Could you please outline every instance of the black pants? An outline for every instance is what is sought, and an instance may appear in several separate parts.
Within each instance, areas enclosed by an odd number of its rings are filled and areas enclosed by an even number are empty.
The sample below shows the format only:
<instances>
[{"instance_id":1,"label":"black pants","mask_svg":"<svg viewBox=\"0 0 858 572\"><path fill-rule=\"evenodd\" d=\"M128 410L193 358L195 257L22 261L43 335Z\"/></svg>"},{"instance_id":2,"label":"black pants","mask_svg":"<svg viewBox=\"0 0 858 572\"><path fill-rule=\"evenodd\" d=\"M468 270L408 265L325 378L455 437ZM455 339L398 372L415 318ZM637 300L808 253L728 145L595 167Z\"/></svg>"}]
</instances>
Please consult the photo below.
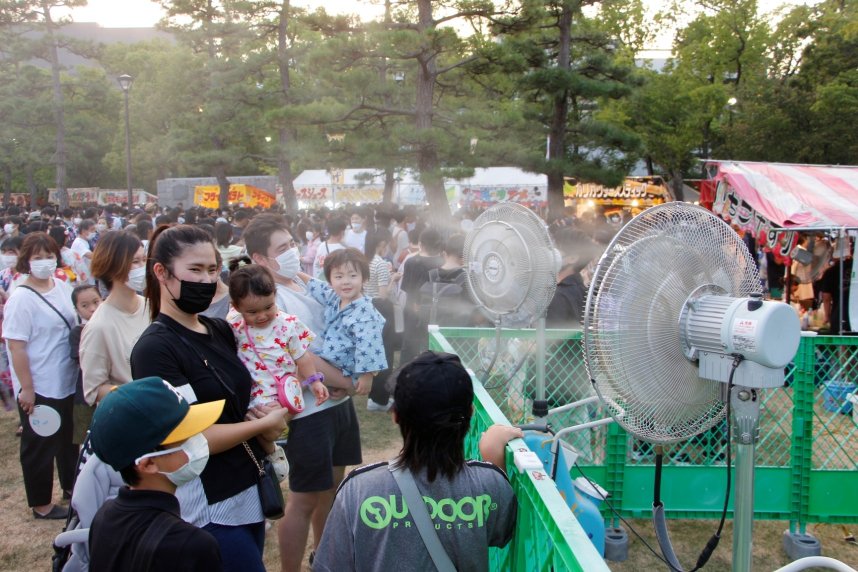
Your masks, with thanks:
<instances>
[{"instance_id":1,"label":"black pants","mask_svg":"<svg viewBox=\"0 0 858 572\"><path fill-rule=\"evenodd\" d=\"M382 298L374 298L373 303L375 307L385 320L385 324L382 333L382 337L388 368L374 377L371 390L368 398L380 405L387 405L392 390L386 386L392 372L397 335L395 329L393 304L390 300Z\"/></svg>"},{"instance_id":2,"label":"black pants","mask_svg":"<svg viewBox=\"0 0 858 572\"><path fill-rule=\"evenodd\" d=\"M57 467L60 484L64 491L72 491L79 448L72 443L73 429L73 411L74 395L59 399L49 398L35 394L35 405L45 405L53 408L60 414L61 422L59 430L51 436L43 437L35 433L30 425L28 416L19 406L18 411L23 431L20 440L20 457L27 500L30 507L47 505L51 503L53 487L53 465L55 459Z\"/></svg>"}]
</instances>

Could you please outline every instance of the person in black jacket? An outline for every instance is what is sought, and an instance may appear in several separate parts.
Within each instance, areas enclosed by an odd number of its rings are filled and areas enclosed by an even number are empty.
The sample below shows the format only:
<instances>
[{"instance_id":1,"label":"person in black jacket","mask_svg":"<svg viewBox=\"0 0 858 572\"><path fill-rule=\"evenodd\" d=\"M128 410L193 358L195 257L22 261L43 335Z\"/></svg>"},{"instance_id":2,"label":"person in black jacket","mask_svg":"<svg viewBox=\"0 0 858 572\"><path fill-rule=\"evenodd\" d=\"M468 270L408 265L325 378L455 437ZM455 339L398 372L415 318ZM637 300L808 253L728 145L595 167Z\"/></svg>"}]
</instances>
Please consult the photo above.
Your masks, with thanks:
<instances>
[{"instance_id":1,"label":"person in black jacket","mask_svg":"<svg viewBox=\"0 0 858 572\"><path fill-rule=\"evenodd\" d=\"M600 246L585 233L573 228L563 228L556 233L556 243L561 255L561 267L557 277L557 288L546 312L546 323L549 328L561 328L571 330L581 330L587 294L587 288L580 272L599 254ZM592 395L593 391L587 375L579 338L555 341L547 345L546 370L546 397L552 406L561 406ZM559 426L567 426L589 421L588 408L579 408L563 414L561 418L551 421ZM591 458L591 447L588 431L575 436L575 446L585 458Z\"/></svg>"},{"instance_id":2,"label":"person in black jacket","mask_svg":"<svg viewBox=\"0 0 858 572\"><path fill-rule=\"evenodd\" d=\"M556 243L562 258L560 271L557 276L557 285L554 296L549 304L546 314L546 322L548 327L559 328L580 328L583 321L583 312L587 294L587 288L581 275L581 271L599 254L599 247L587 234L577 229L566 228L557 232Z\"/></svg>"},{"instance_id":3,"label":"person in black jacket","mask_svg":"<svg viewBox=\"0 0 858 572\"><path fill-rule=\"evenodd\" d=\"M174 494L177 487L194 479L201 473L208 460L208 442L201 432L213 425L221 414L225 401L221 400L191 406L173 386L156 376L119 386L105 396L94 414L91 432L91 443L96 456L119 472L129 486L119 490L119 496L106 502L95 515L89 531L90 569L103 572L168 571L221 571L222 567L218 543L211 534L183 521L179 515L179 503Z\"/></svg>"}]
</instances>

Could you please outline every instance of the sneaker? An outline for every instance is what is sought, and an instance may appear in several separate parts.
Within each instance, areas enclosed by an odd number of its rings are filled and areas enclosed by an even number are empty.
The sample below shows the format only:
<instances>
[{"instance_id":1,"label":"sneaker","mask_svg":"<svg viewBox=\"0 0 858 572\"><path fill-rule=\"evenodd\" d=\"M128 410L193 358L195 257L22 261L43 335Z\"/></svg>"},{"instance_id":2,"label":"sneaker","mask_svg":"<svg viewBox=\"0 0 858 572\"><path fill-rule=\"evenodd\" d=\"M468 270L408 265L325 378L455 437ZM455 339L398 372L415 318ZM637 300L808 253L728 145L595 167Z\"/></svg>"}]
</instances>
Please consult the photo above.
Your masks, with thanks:
<instances>
[{"instance_id":1,"label":"sneaker","mask_svg":"<svg viewBox=\"0 0 858 572\"><path fill-rule=\"evenodd\" d=\"M367 404L367 410L371 412L388 412L393 404L393 400L391 397L386 405L381 405L377 403L371 399L368 399Z\"/></svg>"},{"instance_id":2,"label":"sneaker","mask_svg":"<svg viewBox=\"0 0 858 572\"><path fill-rule=\"evenodd\" d=\"M274 451L265 457L271 462L279 482L283 482L287 478L289 471L289 465L286 458L284 449L280 446L276 446Z\"/></svg>"}]
</instances>

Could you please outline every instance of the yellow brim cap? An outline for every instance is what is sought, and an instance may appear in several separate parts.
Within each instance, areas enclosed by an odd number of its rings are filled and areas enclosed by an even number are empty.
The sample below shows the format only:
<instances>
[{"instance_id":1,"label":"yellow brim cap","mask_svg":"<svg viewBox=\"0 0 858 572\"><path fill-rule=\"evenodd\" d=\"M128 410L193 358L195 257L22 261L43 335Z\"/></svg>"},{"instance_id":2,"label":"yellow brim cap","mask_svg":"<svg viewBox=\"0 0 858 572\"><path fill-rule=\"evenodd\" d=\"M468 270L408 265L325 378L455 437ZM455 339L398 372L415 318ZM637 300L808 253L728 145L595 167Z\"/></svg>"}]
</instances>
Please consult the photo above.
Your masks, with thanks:
<instances>
[{"instance_id":1,"label":"yellow brim cap","mask_svg":"<svg viewBox=\"0 0 858 572\"><path fill-rule=\"evenodd\" d=\"M166 445L184 440L206 429L215 423L221 415L225 404L225 400L218 400L216 401L191 405L186 416L181 422L164 440L161 444Z\"/></svg>"}]
</instances>

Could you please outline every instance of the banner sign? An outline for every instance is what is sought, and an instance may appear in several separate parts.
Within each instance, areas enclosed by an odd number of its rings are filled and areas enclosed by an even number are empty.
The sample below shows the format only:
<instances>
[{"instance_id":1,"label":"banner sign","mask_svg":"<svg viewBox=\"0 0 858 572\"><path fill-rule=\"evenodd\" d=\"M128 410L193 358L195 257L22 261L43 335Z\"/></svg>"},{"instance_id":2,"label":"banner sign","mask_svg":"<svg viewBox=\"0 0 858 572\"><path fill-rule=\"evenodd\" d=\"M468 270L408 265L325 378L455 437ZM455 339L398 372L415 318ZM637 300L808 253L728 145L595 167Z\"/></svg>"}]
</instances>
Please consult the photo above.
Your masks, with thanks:
<instances>
[{"instance_id":1,"label":"banner sign","mask_svg":"<svg viewBox=\"0 0 858 572\"><path fill-rule=\"evenodd\" d=\"M243 204L244 206L251 207L261 206L263 208L268 208L274 204L275 197L262 189L244 184L232 184L229 189L228 198L228 204ZM200 206L207 208L219 208L219 203L220 189L218 185L202 185L195 187L194 196L194 204Z\"/></svg>"},{"instance_id":2,"label":"banner sign","mask_svg":"<svg viewBox=\"0 0 858 572\"><path fill-rule=\"evenodd\" d=\"M461 190L461 203L470 206L483 206L505 201L515 202L525 205L546 205L546 188L534 187L508 186L463 186Z\"/></svg>"},{"instance_id":3,"label":"banner sign","mask_svg":"<svg viewBox=\"0 0 858 572\"><path fill-rule=\"evenodd\" d=\"M101 190L98 194L98 204L102 205L127 203L128 195L127 190ZM152 204L157 203L157 196L143 191L139 190L132 193L133 204L138 205Z\"/></svg>"},{"instance_id":4,"label":"banner sign","mask_svg":"<svg viewBox=\"0 0 858 572\"><path fill-rule=\"evenodd\" d=\"M641 206L650 206L662 203L667 195L666 189L663 185L641 180L626 179L620 187L606 187L602 185L591 183L573 183L567 180L564 185L564 197L572 199L591 199L600 204L621 205L633 200L638 200Z\"/></svg>"},{"instance_id":5,"label":"banner sign","mask_svg":"<svg viewBox=\"0 0 858 572\"><path fill-rule=\"evenodd\" d=\"M714 202L712 206L712 212L727 221L743 230L752 232L758 243L764 250L773 252L777 261L781 262L792 257L794 249L798 246L798 232L785 230L772 224L767 218L757 212L746 202L723 179L717 184Z\"/></svg>"},{"instance_id":6,"label":"banner sign","mask_svg":"<svg viewBox=\"0 0 858 572\"><path fill-rule=\"evenodd\" d=\"M321 204L329 201L339 203L382 203L384 187L361 186L355 185L344 185L333 188L328 185L309 185L301 188L296 188L296 196L298 201Z\"/></svg>"},{"instance_id":7,"label":"banner sign","mask_svg":"<svg viewBox=\"0 0 858 572\"><path fill-rule=\"evenodd\" d=\"M95 187L93 188L71 188L67 190L70 206L98 205L103 206L111 204L122 204L127 202L128 196L127 190L111 189L103 189ZM157 196L139 189L133 191L133 203L140 205L144 204L157 203ZM58 193L56 189L49 189L49 202L55 204L59 203Z\"/></svg>"}]
</instances>

